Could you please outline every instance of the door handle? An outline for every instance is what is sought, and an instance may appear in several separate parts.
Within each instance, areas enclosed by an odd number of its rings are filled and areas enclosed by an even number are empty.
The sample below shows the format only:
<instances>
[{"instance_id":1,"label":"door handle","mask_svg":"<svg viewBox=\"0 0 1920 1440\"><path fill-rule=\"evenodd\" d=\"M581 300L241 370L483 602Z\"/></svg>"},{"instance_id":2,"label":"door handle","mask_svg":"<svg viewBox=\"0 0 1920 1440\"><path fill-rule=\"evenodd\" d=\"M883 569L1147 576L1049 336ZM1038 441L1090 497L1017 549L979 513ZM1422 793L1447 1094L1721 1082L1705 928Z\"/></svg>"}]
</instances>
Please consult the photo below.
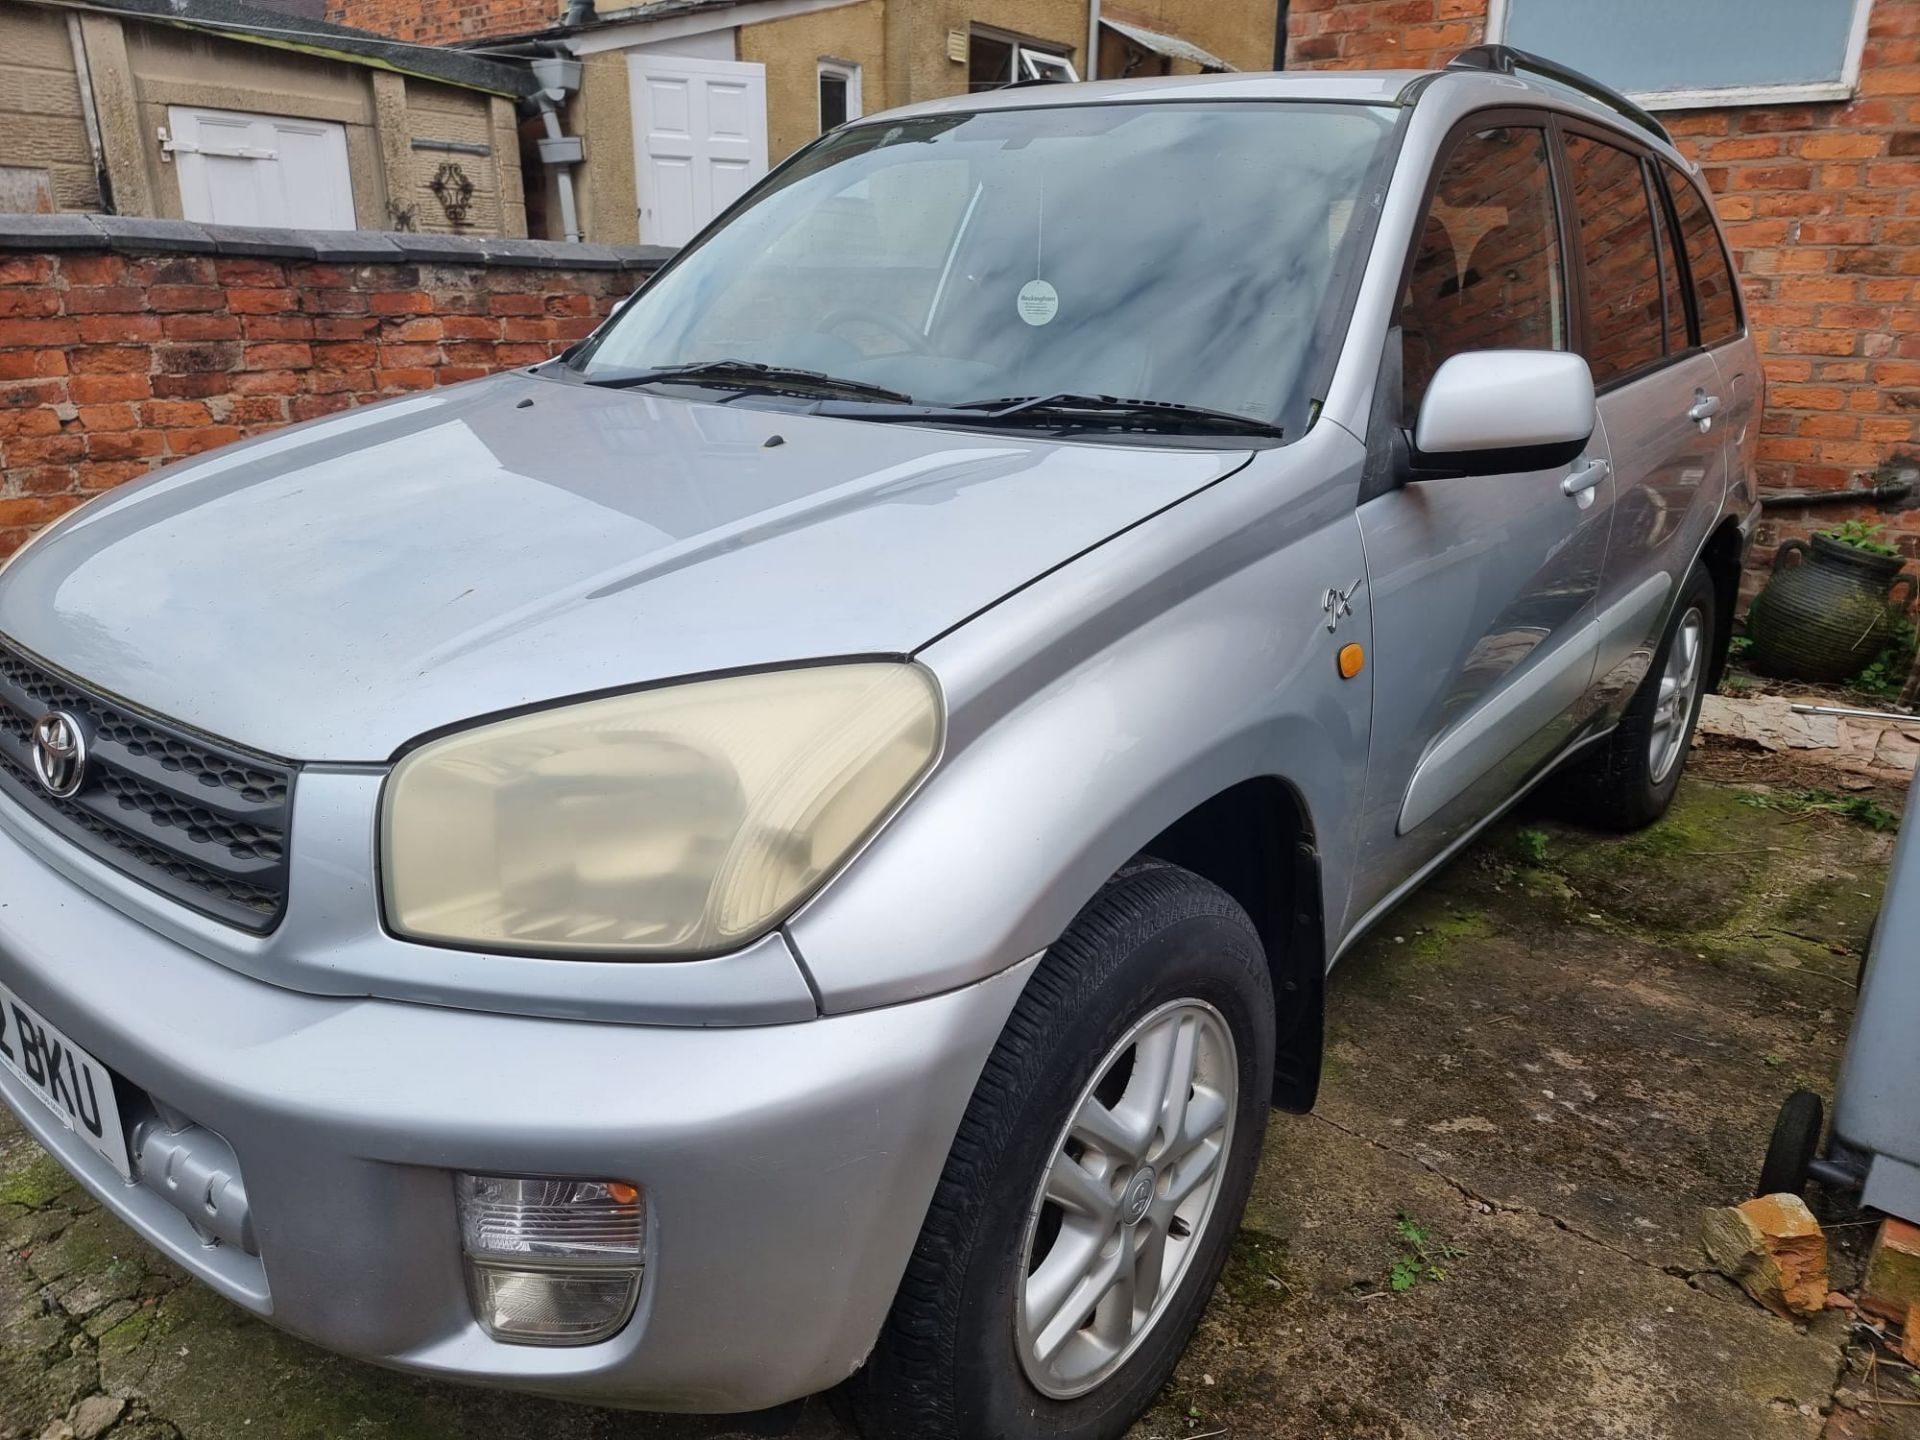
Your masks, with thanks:
<instances>
[{"instance_id":1,"label":"door handle","mask_svg":"<svg viewBox=\"0 0 1920 1440\"><path fill-rule=\"evenodd\" d=\"M1704 390L1696 389L1694 402L1687 413L1689 419L1700 424L1703 429L1710 428L1712 419L1723 408L1720 396L1707 394Z\"/></svg>"},{"instance_id":2,"label":"door handle","mask_svg":"<svg viewBox=\"0 0 1920 1440\"><path fill-rule=\"evenodd\" d=\"M1562 494L1571 498L1580 496L1594 489L1601 484L1610 472L1610 464L1604 459L1593 459L1580 468L1568 474L1561 483Z\"/></svg>"}]
</instances>

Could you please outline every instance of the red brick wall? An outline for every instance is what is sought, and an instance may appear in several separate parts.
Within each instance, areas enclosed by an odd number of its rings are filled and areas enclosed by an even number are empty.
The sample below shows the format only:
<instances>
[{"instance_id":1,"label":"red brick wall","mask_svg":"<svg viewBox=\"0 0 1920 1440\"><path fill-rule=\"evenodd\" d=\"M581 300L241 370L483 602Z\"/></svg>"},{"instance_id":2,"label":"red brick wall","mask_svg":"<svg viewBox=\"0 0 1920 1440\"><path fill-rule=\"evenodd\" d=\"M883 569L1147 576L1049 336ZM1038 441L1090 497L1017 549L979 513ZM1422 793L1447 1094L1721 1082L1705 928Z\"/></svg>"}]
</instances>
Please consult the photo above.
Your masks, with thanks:
<instances>
[{"instance_id":1,"label":"red brick wall","mask_svg":"<svg viewBox=\"0 0 1920 1440\"><path fill-rule=\"evenodd\" d=\"M365 402L541 360L583 335L644 277L644 270L412 264L332 265L294 260L211 255L130 255L57 252L0 254L0 556L86 498L165 463L260 432Z\"/></svg>"},{"instance_id":2,"label":"red brick wall","mask_svg":"<svg viewBox=\"0 0 1920 1440\"><path fill-rule=\"evenodd\" d=\"M1289 9L1288 67L1295 68L1385 69L1400 68L1425 69L1442 65L1461 49L1484 40L1488 0L1292 0Z\"/></svg>"},{"instance_id":3,"label":"red brick wall","mask_svg":"<svg viewBox=\"0 0 1920 1440\"><path fill-rule=\"evenodd\" d=\"M391 37L426 44L451 44L479 38L534 32L559 23L566 9L562 0L455 0L442 4L422 4L417 0L326 0L325 19L358 27Z\"/></svg>"},{"instance_id":4,"label":"red brick wall","mask_svg":"<svg viewBox=\"0 0 1920 1440\"><path fill-rule=\"evenodd\" d=\"M1759 453L1763 489L1850 489L1920 466L1920 0L1874 0L1858 93L1850 103L1666 112L1661 116L1684 151L1703 165L1733 246L1769 378L1768 417ZM1486 0L1292 0L1288 63L1306 67L1427 67L1484 38ZM1882 521L1910 557L1920 557L1920 506L1884 511L1846 505L1768 511L1755 560L1764 566L1776 540L1862 513Z\"/></svg>"}]
</instances>

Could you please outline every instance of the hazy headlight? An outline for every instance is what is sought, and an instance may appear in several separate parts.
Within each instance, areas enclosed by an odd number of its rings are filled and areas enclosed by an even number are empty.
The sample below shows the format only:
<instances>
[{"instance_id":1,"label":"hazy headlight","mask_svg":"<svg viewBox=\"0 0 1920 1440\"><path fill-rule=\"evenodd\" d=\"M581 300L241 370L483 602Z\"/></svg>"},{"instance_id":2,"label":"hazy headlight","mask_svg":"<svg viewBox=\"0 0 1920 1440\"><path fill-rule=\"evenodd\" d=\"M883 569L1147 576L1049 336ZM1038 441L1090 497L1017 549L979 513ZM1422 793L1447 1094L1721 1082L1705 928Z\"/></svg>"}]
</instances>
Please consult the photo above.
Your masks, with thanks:
<instances>
[{"instance_id":1,"label":"hazy headlight","mask_svg":"<svg viewBox=\"0 0 1920 1440\"><path fill-rule=\"evenodd\" d=\"M382 867L389 921L398 932L423 939L517 951L699 956L738 947L776 925L861 843L931 765L940 745L941 711L933 681L918 665L861 662L761 673L666 687L517 717L431 742L401 759L390 778L383 810Z\"/></svg>"}]
</instances>

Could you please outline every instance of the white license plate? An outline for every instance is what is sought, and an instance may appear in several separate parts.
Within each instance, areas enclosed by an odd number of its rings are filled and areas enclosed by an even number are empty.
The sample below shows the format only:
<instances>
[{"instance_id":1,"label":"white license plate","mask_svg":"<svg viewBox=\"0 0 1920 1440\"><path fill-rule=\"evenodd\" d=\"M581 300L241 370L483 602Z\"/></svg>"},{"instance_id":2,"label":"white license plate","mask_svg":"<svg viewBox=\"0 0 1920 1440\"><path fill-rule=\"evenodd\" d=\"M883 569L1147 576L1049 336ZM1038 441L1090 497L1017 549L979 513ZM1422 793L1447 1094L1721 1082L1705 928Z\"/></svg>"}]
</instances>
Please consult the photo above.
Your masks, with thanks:
<instances>
[{"instance_id":1,"label":"white license plate","mask_svg":"<svg viewBox=\"0 0 1920 1440\"><path fill-rule=\"evenodd\" d=\"M0 984L0 1063L18 1077L68 1128L111 1165L123 1179L132 1180L127 1147L109 1070Z\"/></svg>"}]
</instances>

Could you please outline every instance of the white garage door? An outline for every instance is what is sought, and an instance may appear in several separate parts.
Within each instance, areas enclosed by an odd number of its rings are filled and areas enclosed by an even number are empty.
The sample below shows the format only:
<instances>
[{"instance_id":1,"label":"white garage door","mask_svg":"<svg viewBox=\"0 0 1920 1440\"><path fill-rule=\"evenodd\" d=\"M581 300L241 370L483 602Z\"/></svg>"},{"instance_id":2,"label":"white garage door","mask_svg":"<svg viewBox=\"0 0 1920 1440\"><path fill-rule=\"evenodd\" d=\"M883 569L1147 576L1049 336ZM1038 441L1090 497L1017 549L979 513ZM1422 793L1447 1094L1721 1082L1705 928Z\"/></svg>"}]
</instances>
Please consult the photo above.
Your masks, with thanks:
<instances>
[{"instance_id":1,"label":"white garage door","mask_svg":"<svg viewBox=\"0 0 1920 1440\"><path fill-rule=\"evenodd\" d=\"M178 171L184 218L205 223L328 229L354 229L355 217L344 127L326 122L178 106L169 108L170 152Z\"/></svg>"},{"instance_id":2,"label":"white garage door","mask_svg":"<svg viewBox=\"0 0 1920 1440\"><path fill-rule=\"evenodd\" d=\"M641 241L665 245L682 245L767 171L765 69L761 64L652 54L629 55Z\"/></svg>"}]
</instances>

